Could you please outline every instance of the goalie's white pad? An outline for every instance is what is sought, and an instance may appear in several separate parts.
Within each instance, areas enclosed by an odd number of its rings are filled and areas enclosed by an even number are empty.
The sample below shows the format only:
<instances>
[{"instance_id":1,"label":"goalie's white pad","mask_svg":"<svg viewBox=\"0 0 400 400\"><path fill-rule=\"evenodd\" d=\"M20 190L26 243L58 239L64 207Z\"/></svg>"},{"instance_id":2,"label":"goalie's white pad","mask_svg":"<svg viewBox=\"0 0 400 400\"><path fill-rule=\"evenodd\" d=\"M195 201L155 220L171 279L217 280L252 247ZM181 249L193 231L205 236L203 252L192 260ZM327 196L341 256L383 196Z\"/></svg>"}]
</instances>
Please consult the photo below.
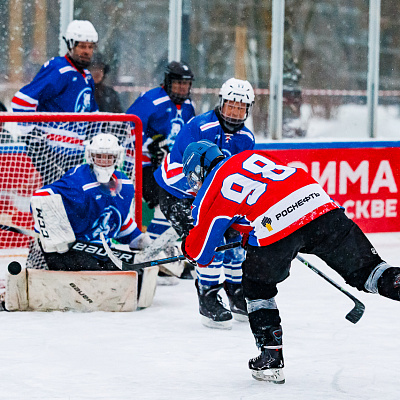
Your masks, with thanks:
<instances>
[{"instance_id":1,"label":"goalie's white pad","mask_svg":"<svg viewBox=\"0 0 400 400\"><path fill-rule=\"evenodd\" d=\"M24 269L17 275L8 274L5 300L6 310L11 311L77 311L81 312L102 311L116 312L127 311L133 311L137 309L137 272L133 271L83 271L79 272L39 270L35 269ZM145 306L150 306L152 299L147 299Z\"/></svg>"},{"instance_id":2,"label":"goalie's white pad","mask_svg":"<svg viewBox=\"0 0 400 400\"><path fill-rule=\"evenodd\" d=\"M45 252L53 252L64 253L69 250L69 244L73 243L76 239L64 207L61 195L55 194L56 195L44 196L34 196L31 200L32 211L36 229L38 229L42 246Z\"/></svg>"}]
</instances>

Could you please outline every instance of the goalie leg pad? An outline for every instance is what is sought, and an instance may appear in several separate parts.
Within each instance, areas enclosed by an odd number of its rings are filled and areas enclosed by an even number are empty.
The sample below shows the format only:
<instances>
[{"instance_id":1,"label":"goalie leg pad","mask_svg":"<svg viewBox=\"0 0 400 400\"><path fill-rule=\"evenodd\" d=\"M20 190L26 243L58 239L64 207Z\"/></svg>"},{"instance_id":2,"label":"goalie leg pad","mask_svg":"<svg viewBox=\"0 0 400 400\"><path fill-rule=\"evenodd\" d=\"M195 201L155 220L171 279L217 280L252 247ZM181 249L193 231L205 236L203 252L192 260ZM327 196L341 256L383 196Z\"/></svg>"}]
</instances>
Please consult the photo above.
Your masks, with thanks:
<instances>
[{"instance_id":1,"label":"goalie leg pad","mask_svg":"<svg viewBox=\"0 0 400 400\"><path fill-rule=\"evenodd\" d=\"M157 278L159 269L158 266L154 266L143 269L142 281L141 284L137 307L140 308L144 308L149 307L152 303L155 293L157 282Z\"/></svg>"},{"instance_id":2,"label":"goalie leg pad","mask_svg":"<svg viewBox=\"0 0 400 400\"><path fill-rule=\"evenodd\" d=\"M69 250L69 244L73 243L76 239L65 210L61 195L55 194L56 195L44 196L33 196L31 202L32 212L35 223L35 227L39 232L41 242L44 252L56 252L63 253Z\"/></svg>"},{"instance_id":3,"label":"goalie leg pad","mask_svg":"<svg viewBox=\"0 0 400 400\"><path fill-rule=\"evenodd\" d=\"M79 272L38 270L34 269L24 269L19 275L8 275L6 295L6 309L10 311L75 311L82 312L101 311L116 312L137 310L137 271L83 271Z\"/></svg>"}]
</instances>

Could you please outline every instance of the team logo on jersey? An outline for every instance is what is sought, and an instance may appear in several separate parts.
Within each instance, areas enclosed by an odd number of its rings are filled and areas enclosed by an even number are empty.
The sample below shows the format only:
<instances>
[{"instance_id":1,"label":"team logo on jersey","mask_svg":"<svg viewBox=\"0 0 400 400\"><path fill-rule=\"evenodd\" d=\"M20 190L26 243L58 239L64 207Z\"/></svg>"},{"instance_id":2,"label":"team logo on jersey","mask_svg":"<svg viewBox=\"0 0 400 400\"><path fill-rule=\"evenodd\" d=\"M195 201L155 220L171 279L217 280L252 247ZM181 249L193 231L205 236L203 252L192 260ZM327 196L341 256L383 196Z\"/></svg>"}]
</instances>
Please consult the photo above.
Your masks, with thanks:
<instances>
[{"instance_id":1,"label":"team logo on jersey","mask_svg":"<svg viewBox=\"0 0 400 400\"><path fill-rule=\"evenodd\" d=\"M86 235L86 239L89 241L95 240L99 240L100 236L100 233L103 233L106 238L113 238L120 229L122 225L122 217L119 211L113 206L110 206L105 208L103 212L98 219L94 222L92 226L90 235Z\"/></svg>"},{"instance_id":2,"label":"team logo on jersey","mask_svg":"<svg viewBox=\"0 0 400 400\"><path fill-rule=\"evenodd\" d=\"M268 229L268 230L270 233L273 229L271 225L272 221L272 219L268 217L264 217L261 222L261 225Z\"/></svg>"},{"instance_id":3,"label":"team logo on jersey","mask_svg":"<svg viewBox=\"0 0 400 400\"><path fill-rule=\"evenodd\" d=\"M91 88L86 88L81 91L77 97L75 105L75 112L90 112L91 98L92 91Z\"/></svg>"},{"instance_id":4,"label":"team logo on jersey","mask_svg":"<svg viewBox=\"0 0 400 400\"><path fill-rule=\"evenodd\" d=\"M233 134L229 133L225 133L225 138L226 142L230 142L231 139Z\"/></svg>"},{"instance_id":5,"label":"team logo on jersey","mask_svg":"<svg viewBox=\"0 0 400 400\"><path fill-rule=\"evenodd\" d=\"M171 129L167 139L167 145L170 151L171 151L173 146L175 142L176 137L184 124L184 121L181 116L180 113L177 113L176 117L171 120Z\"/></svg>"}]
</instances>

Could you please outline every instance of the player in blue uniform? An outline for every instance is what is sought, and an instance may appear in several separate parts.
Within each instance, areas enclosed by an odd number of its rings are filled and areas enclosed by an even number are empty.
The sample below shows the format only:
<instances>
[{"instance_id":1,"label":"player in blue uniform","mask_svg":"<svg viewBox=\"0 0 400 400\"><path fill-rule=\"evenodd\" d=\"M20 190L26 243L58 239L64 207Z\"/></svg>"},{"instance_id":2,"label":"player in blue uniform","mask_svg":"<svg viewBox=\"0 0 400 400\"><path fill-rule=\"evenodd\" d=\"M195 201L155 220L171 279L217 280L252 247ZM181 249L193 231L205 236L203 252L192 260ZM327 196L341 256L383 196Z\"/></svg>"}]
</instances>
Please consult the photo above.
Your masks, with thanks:
<instances>
[{"instance_id":1,"label":"player in blue uniform","mask_svg":"<svg viewBox=\"0 0 400 400\"><path fill-rule=\"evenodd\" d=\"M70 245L76 240L90 243L101 244L100 233L103 233L107 240L115 239L122 244L128 244L132 248L142 248L151 240L138 229L131 215L131 205L134 195L133 182L115 168L122 163L123 147L118 144L118 139L110 134L100 134L94 137L86 149L87 164L80 165L70 170L60 179L35 192L31 202L35 225L35 229L40 235L41 247L49 269L74 270L87 270L116 269L110 261L97 258L86 253L81 253L70 249Z\"/></svg>"},{"instance_id":2,"label":"player in blue uniform","mask_svg":"<svg viewBox=\"0 0 400 400\"><path fill-rule=\"evenodd\" d=\"M73 20L69 25L64 38L67 44L68 52L64 57L55 57L45 63L32 81L17 92L12 100L12 107L14 112L93 112L98 110L94 97L94 82L90 73L87 68L90 64L94 49L98 40L98 35L92 24L88 21Z\"/></svg>"},{"instance_id":3,"label":"player in blue uniform","mask_svg":"<svg viewBox=\"0 0 400 400\"><path fill-rule=\"evenodd\" d=\"M182 171L182 157L187 146L202 139L206 139L216 144L227 157L245 150L253 150L255 141L254 136L244 123L251 111L254 101L254 92L250 82L231 78L222 85L219 94L219 103L215 109L194 118L182 128L177 137L173 149L155 173L155 178L160 187L160 206L162 211L179 235L183 237L187 236L192 224L191 207L195 194L190 187ZM230 329L232 325L232 313L236 320L247 320L247 313L242 292L241 281L242 274L241 265L245 258L244 249L236 248L218 254L207 268L196 269L197 278L196 283L199 300L199 310L202 317L202 323L206 326L214 328ZM224 307L217 293L222 286L219 281L223 268L225 277L225 287L230 303L230 311ZM225 241L230 242L239 240L240 236L234 229L228 229L225 233Z\"/></svg>"},{"instance_id":4,"label":"player in blue uniform","mask_svg":"<svg viewBox=\"0 0 400 400\"><path fill-rule=\"evenodd\" d=\"M94 112L99 110L94 97L94 81L88 69L99 36L90 21L74 20L68 25L64 39L67 43L68 51L64 57L55 57L45 63L32 81L17 92L12 100L12 107L14 112ZM44 183L49 183L56 178L48 175L50 169L45 167L50 163L57 164L61 173L58 177L72 167L83 161L83 141L89 138L87 125L80 131L76 130L76 124L71 123L70 125L60 123L44 124L30 124L21 124L20 129L27 146L27 152L36 168L41 175Z\"/></svg>"},{"instance_id":5,"label":"player in blue uniform","mask_svg":"<svg viewBox=\"0 0 400 400\"><path fill-rule=\"evenodd\" d=\"M172 61L166 67L163 85L141 94L139 98L128 108L127 113L139 116L143 124L143 197L150 209L155 208L155 215L147 230L151 238L155 239L165 231L170 225L159 210L158 187L154 180L153 173L161 163L167 153L172 149L177 135L181 129L195 114L194 105L190 98L191 87L194 76L188 65L182 62Z\"/></svg>"}]
</instances>

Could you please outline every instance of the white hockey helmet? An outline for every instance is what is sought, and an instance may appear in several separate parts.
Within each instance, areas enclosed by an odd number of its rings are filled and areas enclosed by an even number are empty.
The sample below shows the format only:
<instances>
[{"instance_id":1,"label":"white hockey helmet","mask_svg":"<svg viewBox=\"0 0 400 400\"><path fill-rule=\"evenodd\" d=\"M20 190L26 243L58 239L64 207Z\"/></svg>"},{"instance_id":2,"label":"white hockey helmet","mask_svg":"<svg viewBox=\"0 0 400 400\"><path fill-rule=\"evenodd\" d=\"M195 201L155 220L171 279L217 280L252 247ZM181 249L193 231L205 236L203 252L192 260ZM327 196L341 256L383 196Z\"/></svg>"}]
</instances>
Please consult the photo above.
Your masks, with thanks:
<instances>
[{"instance_id":1,"label":"white hockey helmet","mask_svg":"<svg viewBox=\"0 0 400 400\"><path fill-rule=\"evenodd\" d=\"M68 26L64 37L63 37L66 43L69 50L74 48L78 42L85 42L98 43L98 34L96 30L91 22L87 20L73 20Z\"/></svg>"},{"instance_id":2,"label":"white hockey helmet","mask_svg":"<svg viewBox=\"0 0 400 400\"><path fill-rule=\"evenodd\" d=\"M99 183L108 183L116 168L122 164L124 149L119 143L117 137L111 134L106 134L102 133L94 137L86 147L85 152L85 156L87 161L93 168L96 178Z\"/></svg>"},{"instance_id":3,"label":"white hockey helmet","mask_svg":"<svg viewBox=\"0 0 400 400\"><path fill-rule=\"evenodd\" d=\"M228 122L232 124L240 124L244 122L250 114L255 98L254 91L251 84L246 80L241 80L234 78L230 78L223 84L219 92L220 101L219 102L219 109L222 117ZM244 117L240 119L232 117L228 115L224 115L222 111L224 104L227 100L228 101L246 104L246 113Z\"/></svg>"}]
</instances>

